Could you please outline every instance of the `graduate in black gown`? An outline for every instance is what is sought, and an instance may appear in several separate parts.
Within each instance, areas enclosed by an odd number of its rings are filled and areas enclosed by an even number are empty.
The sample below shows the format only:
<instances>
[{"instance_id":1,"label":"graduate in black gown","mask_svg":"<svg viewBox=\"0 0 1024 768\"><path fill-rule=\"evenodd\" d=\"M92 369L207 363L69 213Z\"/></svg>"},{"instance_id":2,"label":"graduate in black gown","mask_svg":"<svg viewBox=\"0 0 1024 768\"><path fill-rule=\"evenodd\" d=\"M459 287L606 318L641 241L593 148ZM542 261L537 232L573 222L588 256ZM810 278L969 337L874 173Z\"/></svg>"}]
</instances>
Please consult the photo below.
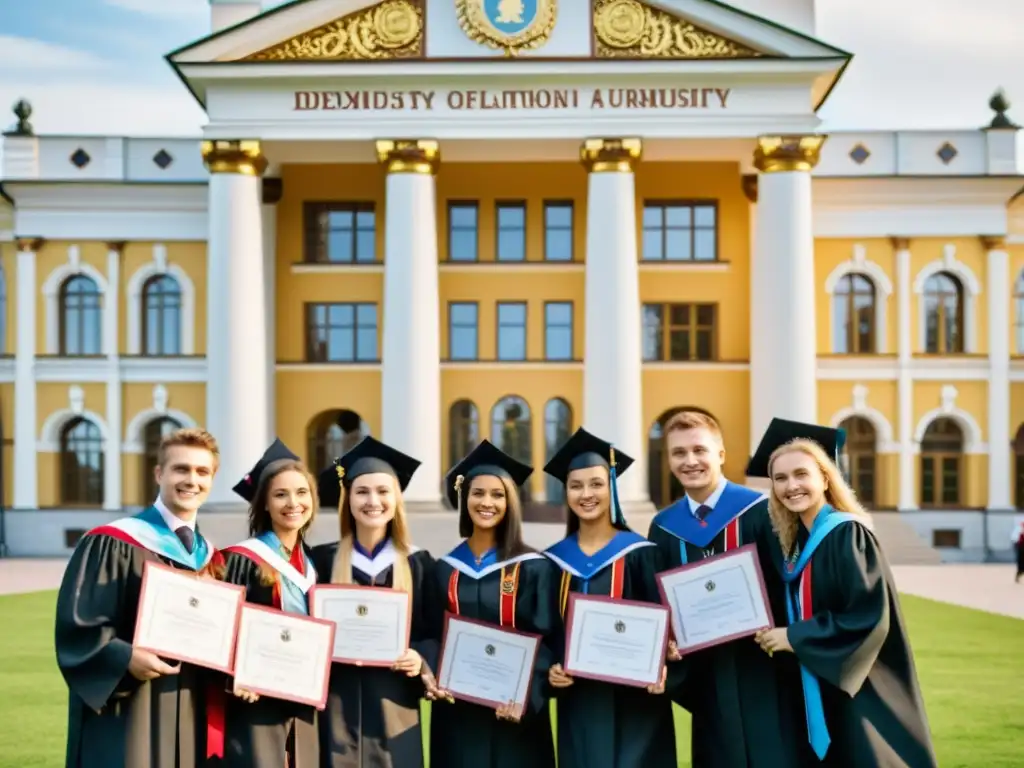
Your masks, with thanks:
<instances>
[{"instance_id":1,"label":"graduate in black gown","mask_svg":"<svg viewBox=\"0 0 1024 768\"><path fill-rule=\"evenodd\" d=\"M192 572L222 574L223 559L198 531L197 512L209 494L220 458L215 438L200 429L184 429L167 435L160 445L155 472L160 494L152 506L133 516L122 518L87 532L77 544L64 573L57 600L55 624L56 661L69 690L66 768L198 768L204 765L210 750L217 752L216 736L208 742L204 702L211 678L202 668L165 660L148 651L132 648L144 568L148 561Z\"/></svg>"},{"instance_id":2,"label":"graduate in black gown","mask_svg":"<svg viewBox=\"0 0 1024 768\"><path fill-rule=\"evenodd\" d=\"M569 512L566 537L544 553L561 569L558 600L562 621L557 656L564 659L564 616L570 592L660 604L660 596L655 577L662 568L658 547L628 528L618 500L615 486L617 479L634 461L581 427L546 465L545 472L565 483ZM671 699L664 693L664 681L647 689L568 676L560 663L554 663L548 675L557 704L557 747L559 768L677 768L677 759Z\"/></svg>"},{"instance_id":3,"label":"graduate in black gown","mask_svg":"<svg viewBox=\"0 0 1024 768\"><path fill-rule=\"evenodd\" d=\"M549 708L548 670L554 660L552 640L559 619L556 610L556 580L558 573L549 559L527 547L522 540L522 513L518 489L532 473L532 468L520 463L485 440L449 472L445 482L449 500L459 512L459 533L465 540L436 563L434 595L440 599L430 610L434 637L440 647L447 613L542 636L526 709L505 706L494 709L444 696L445 692L431 692L431 765L449 768L555 768L555 759Z\"/></svg>"},{"instance_id":4,"label":"graduate in black gown","mask_svg":"<svg viewBox=\"0 0 1024 768\"><path fill-rule=\"evenodd\" d=\"M838 455L844 435L840 430L774 419L747 469L750 475L771 478L770 512L787 560L785 574L788 587L789 625L759 633L757 643L778 663L800 665L790 671L790 688L803 693L797 710L805 715L805 757L800 764L852 768L934 768L937 764L915 666L895 584L888 563L871 528L871 521L830 456Z\"/></svg>"},{"instance_id":5,"label":"graduate in black gown","mask_svg":"<svg viewBox=\"0 0 1024 768\"><path fill-rule=\"evenodd\" d=\"M724 476L725 449L720 426L712 416L700 411L681 411L666 423L663 430L669 467L686 492L683 497L660 512L653 520L647 537L659 547L665 571L706 559L752 544L756 546L772 612L778 625L786 621L785 591L782 579L782 551L771 525L767 494L729 481ZM667 690L674 700L691 712L691 761L693 768L773 768L795 764L802 744L796 736L787 692L779 690L777 668L747 637L694 652L679 660L674 644L670 642Z\"/></svg>"},{"instance_id":6,"label":"graduate in black gown","mask_svg":"<svg viewBox=\"0 0 1024 768\"><path fill-rule=\"evenodd\" d=\"M420 462L368 436L319 476L320 503L323 510L335 506L339 509L341 541L315 547L312 555L319 583L348 584L383 587L410 592L412 601L410 647L391 668L332 664L327 708L319 714L322 768L418 768L424 764L419 703L425 695L425 682L434 678L424 659L436 654L436 644L430 639L424 604L429 604L434 564L428 552L418 549L411 544L402 495Z\"/></svg>"},{"instance_id":7,"label":"graduate in black gown","mask_svg":"<svg viewBox=\"0 0 1024 768\"><path fill-rule=\"evenodd\" d=\"M316 574L304 536L317 512L316 480L294 454L279 440L275 440L249 473L232 489L249 503L249 538L224 550L226 570L225 581L246 587L246 602L302 615L309 615L308 591L316 582ZM225 695L225 752L223 765L230 768L319 768L319 744L316 709L312 706L268 697L232 687L232 693Z\"/></svg>"}]
</instances>

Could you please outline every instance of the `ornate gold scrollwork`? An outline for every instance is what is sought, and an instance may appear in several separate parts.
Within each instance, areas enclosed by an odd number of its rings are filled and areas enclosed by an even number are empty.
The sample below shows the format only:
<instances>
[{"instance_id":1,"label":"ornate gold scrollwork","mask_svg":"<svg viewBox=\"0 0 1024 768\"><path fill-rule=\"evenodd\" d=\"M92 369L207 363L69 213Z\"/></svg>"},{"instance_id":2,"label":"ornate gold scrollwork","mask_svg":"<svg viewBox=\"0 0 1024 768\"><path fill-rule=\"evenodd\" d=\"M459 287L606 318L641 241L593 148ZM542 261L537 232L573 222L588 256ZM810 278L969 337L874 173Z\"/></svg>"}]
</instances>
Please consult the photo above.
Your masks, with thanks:
<instances>
[{"instance_id":1,"label":"ornate gold scrollwork","mask_svg":"<svg viewBox=\"0 0 1024 768\"><path fill-rule=\"evenodd\" d=\"M638 138L594 139L585 139L580 148L580 160L589 173L632 172L642 156L642 141Z\"/></svg>"},{"instance_id":2,"label":"ornate gold scrollwork","mask_svg":"<svg viewBox=\"0 0 1024 768\"><path fill-rule=\"evenodd\" d=\"M378 5L341 18L315 29L245 57L244 61L314 61L337 60L368 60L417 58L423 55L423 10L421 5L405 0L386 0Z\"/></svg>"},{"instance_id":3,"label":"ornate gold scrollwork","mask_svg":"<svg viewBox=\"0 0 1024 768\"><path fill-rule=\"evenodd\" d=\"M496 50L503 50L507 56L514 56L524 50L537 49L547 42L554 29L557 19L557 0L535 0L525 3L521 0L501 0L493 5L483 0L455 0L456 15L461 29L472 40Z\"/></svg>"},{"instance_id":4,"label":"ornate gold scrollwork","mask_svg":"<svg viewBox=\"0 0 1024 768\"><path fill-rule=\"evenodd\" d=\"M738 58L751 58L761 56L759 52L701 28L683 19L633 0L598 0L594 7L595 55L600 58L647 58L670 59Z\"/></svg>"},{"instance_id":5,"label":"ornate gold scrollwork","mask_svg":"<svg viewBox=\"0 0 1024 768\"><path fill-rule=\"evenodd\" d=\"M760 136L754 157L754 166L760 171L764 173L798 171L809 172L817 165L822 147L827 137L823 135L789 135L785 136Z\"/></svg>"}]
</instances>

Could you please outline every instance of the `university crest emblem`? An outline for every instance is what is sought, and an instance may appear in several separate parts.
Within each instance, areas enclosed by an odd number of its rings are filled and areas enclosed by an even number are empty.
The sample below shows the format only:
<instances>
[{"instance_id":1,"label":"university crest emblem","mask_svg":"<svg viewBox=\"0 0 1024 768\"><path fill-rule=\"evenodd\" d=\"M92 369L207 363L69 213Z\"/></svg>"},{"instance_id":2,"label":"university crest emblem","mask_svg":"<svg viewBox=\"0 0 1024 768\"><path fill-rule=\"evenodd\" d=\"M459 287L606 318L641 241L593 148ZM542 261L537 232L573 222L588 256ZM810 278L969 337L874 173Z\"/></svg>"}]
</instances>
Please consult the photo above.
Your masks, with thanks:
<instances>
[{"instance_id":1,"label":"university crest emblem","mask_svg":"<svg viewBox=\"0 0 1024 768\"><path fill-rule=\"evenodd\" d=\"M504 50L507 56L514 56L523 50L540 48L548 39L555 26L557 13L557 0L456 0L456 12L461 27L469 38L497 50Z\"/></svg>"}]
</instances>

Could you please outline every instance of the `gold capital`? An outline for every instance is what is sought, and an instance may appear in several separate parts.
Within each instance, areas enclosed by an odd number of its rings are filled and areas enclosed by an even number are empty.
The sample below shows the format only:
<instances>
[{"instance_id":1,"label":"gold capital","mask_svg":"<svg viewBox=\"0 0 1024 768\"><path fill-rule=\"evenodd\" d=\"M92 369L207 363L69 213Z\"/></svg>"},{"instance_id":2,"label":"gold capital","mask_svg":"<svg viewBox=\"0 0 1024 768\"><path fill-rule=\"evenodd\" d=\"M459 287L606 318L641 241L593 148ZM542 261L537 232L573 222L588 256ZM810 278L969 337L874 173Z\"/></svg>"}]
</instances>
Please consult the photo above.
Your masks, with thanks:
<instances>
[{"instance_id":1,"label":"gold capital","mask_svg":"<svg viewBox=\"0 0 1024 768\"><path fill-rule=\"evenodd\" d=\"M891 236L890 241L892 248L896 251L900 251L909 250L910 246L910 239L906 237Z\"/></svg>"},{"instance_id":2,"label":"gold capital","mask_svg":"<svg viewBox=\"0 0 1024 768\"><path fill-rule=\"evenodd\" d=\"M214 140L202 142L201 150L204 164L210 173L231 173L260 177L267 168L268 162L262 153L260 143L256 141L246 140Z\"/></svg>"},{"instance_id":3,"label":"gold capital","mask_svg":"<svg viewBox=\"0 0 1024 768\"><path fill-rule=\"evenodd\" d=\"M122 255L127 243L124 241L111 241L106 243L106 245L108 252L115 252Z\"/></svg>"},{"instance_id":4,"label":"gold capital","mask_svg":"<svg viewBox=\"0 0 1024 768\"><path fill-rule=\"evenodd\" d=\"M43 238L37 237L20 237L15 239L18 252L38 253L45 241Z\"/></svg>"},{"instance_id":5,"label":"gold capital","mask_svg":"<svg viewBox=\"0 0 1024 768\"><path fill-rule=\"evenodd\" d=\"M440 160L440 150L438 141L428 140L377 140L376 149L379 162L384 165L388 173L404 173L435 174Z\"/></svg>"},{"instance_id":6,"label":"gold capital","mask_svg":"<svg viewBox=\"0 0 1024 768\"><path fill-rule=\"evenodd\" d=\"M581 146L580 153L580 160L590 173L615 172L626 173L633 172L635 166L642 156L642 140L638 138L626 138L604 139L597 138L585 140Z\"/></svg>"},{"instance_id":7,"label":"gold capital","mask_svg":"<svg viewBox=\"0 0 1024 768\"><path fill-rule=\"evenodd\" d=\"M992 251L1005 250L1006 246L1006 237L1002 235L981 235L980 239L984 247L988 251Z\"/></svg>"},{"instance_id":8,"label":"gold capital","mask_svg":"<svg viewBox=\"0 0 1024 768\"><path fill-rule=\"evenodd\" d=\"M821 148L827 137L822 135L787 135L785 136L763 136L758 138L758 145L754 154L754 165L760 171L766 173L794 171L810 172L819 162Z\"/></svg>"},{"instance_id":9,"label":"gold capital","mask_svg":"<svg viewBox=\"0 0 1024 768\"><path fill-rule=\"evenodd\" d=\"M759 178L757 174L747 174L742 176L741 183L744 194L751 203L758 203L758 180Z\"/></svg>"}]
</instances>

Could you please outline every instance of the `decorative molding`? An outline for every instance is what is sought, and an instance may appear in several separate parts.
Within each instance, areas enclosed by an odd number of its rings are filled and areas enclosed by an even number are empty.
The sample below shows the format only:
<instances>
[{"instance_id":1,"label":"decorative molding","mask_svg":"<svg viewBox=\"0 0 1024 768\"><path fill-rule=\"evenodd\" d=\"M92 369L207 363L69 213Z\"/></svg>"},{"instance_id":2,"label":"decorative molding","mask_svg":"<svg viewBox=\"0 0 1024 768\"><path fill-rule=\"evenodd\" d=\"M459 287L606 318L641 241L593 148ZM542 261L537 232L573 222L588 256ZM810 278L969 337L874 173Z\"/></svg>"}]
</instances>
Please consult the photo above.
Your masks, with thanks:
<instances>
[{"instance_id":1,"label":"decorative molding","mask_svg":"<svg viewBox=\"0 0 1024 768\"><path fill-rule=\"evenodd\" d=\"M558 0L535 0L531 3L513 3L499 2L492 6L488 0L455 0L455 10L459 26L470 40L496 50L503 50L508 57L513 57L524 51L541 48L549 39L557 21Z\"/></svg>"},{"instance_id":2,"label":"decorative molding","mask_svg":"<svg viewBox=\"0 0 1024 768\"><path fill-rule=\"evenodd\" d=\"M614 172L631 173L642 156L642 140L638 138L612 138L608 139L587 139L580 146L580 160L589 173Z\"/></svg>"},{"instance_id":3,"label":"decorative molding","mask_svg":"<svg viewBox=\"0 0 1024 768\"><path fill-rule=\"evenodd\" d=\"M911 240L907 237L901 237L893 236L889 238L892 247L894 251L910 250Z\"/></svg>"},{"instance_id":4,"label":"decorative molding","mask_svg":"<svg viewBox=\"0 0 1024 768\"><path fill-rule=\"evenodd\" d=\"M921 299L927 280L934 275L943 272L947 272L957 277L963 286L964 316L964 351L970 353L976 351L977 297L981 292L981 284L977 277L968 266L956 258L956 245L949 243L943 247L943 257L924 266L917 274L913 283L913 291L918 297L917 304L918 326L918 351L924 351L926 347L927 331L926 315L927 311L926 303Z\"/></svg>"},{"instance_id":5,"label":"decorative molding","mask_svg":"<svg viewBox=\"0 0 1024 768\"><path fill-rule=\"evenodd\" d=\"M598 58L653 59L747 59L761 57L761 53L747 46L712 32L676 15L634 0L597 0L593 8L593 32L594 54Z\"/></svg>"},{"instance_id":6,"label":"decorative molding","mask_svg":"<svg viewBox=\"0 0 1024 768\"><path fill-rule=\"evenodd\" d=\"M239 59L248 62L272 62L349 61L423 58L425 11L420 3L407 0L386 0L377 5L348 14L318 27Z\"/></svg>"},{"instance_id":7,"label":"decorative molding","mask_svg":"<svg viewBox=\"0 0 1024 768\"><path fill-rule=\"evenodd\" d=\"M79 247L71 244L68 248L68 262L57 267L49 274L42 287L45 309L45 354L53 355L58 354L60 346L60 289L68 279L81 275L87 276L96 283L102 302L106 303L108 292L108 284L105 276L91 264L81 261ZM105 319L102 310L100 314L101 332L101 341L104 337L102 325ZM101 351L105 354L109 352L101 347Z\"/></svg>"},{"instance_id":8,"label":"decorative molding","mask_svg":"<svg viewBox=\"0 0 1024 768\"><path fill-rule=\"evenodd\" d=\"M36 452L60 453L62 431L70 421L80 418L90 421L98 427L105 446L110 436L107 423L99 414L85 408L85 398L84 391L79 385L75 384L69 387L68 394L69 407L51 413L43 423L36 447Z\"/></svg>"},{"instance_id":9,"label":"decorative molding","mask_svg":"<svg viewBox=\"0 0 1024 768\"><path fill-rule=\"evenodd\" d=\"M979 238L986 251L1001 251L1006 249L1007 245L1007 235L982 235Z\"/></svg>"},{"instance_id":10,"label":"decorative molding","mask_svg":"<svg viewBox=\"0 0 1024 768\"><path fill-rule=\"evenodd\" d=\"M823 135L783 135L781 136L762 136L758 138L754 156L754 165L758 171L765 173L782 172L811 172L819 162L821 150L827 137Z\"/></svg>"},{"instance_id":11,"label":"decorative molding","mask_svg":"<svg viewBox=\"0 0 1024 768\"><path fill-rule=\"evenodd\" d=\"M195 349L195 328L196 294L195 286L189 275L179 265L168 262L166 245L154 244L152 261L141 265L128 280L126 288L127 300L127 355L141 355L143 347L142 332L144 305L143 291L147 282L153 277L166 275L175 280L181 293L181 303L179 314L181 348L180 355L185 356L193 356Z\"/></svg>"},{"instance_id":12,"label":"decorative molding","mask_svg":"<svg viewBox=\"0 0 1024 768\"><path fill-rule=\"evenodd\" d=\"M383 165L388 173L416 173L430 175L436 173L441 157L439 142L427 140L378 140L375 145L378 161Z\"/></svg>"},{"instance_id":13,"label":"decorative molding","mask_svg":"<svg viewBox=\"0 0 1024 768\"><path fill-rule=\"evenodd\" d=\"M148 424L157 419L169 418L174 420L184 428L194 428L198 426L196 420L186 413L177 409L168 408L169 400L167 388L162 384L156 384L153 389L153 396L152 407L142 410L133 417L126 427L125 439L122 445L122 453L142 455L145 451L145 429Z\"/></svg>"},{"instance_id":14,"label":"decorative molding","mask_svg":"<svg viewBox=\"0 0 1024 768\"><path fill-rule=\"evenodd\" d=\"M957 389L951 385L942 386L940 394L941 405L924 414L918 422L914 434L914 454L920 454L921 441L930 424L938 418L949 418L955 421L964 433L964 454L984 454L988 453L988 447L983 441L983 434L979 424L971 414L956 405Z\"/></svg>"},{"instance_id":15,"label":"decorative molding","mask_svg":"<svg viewBox=\"0 0 1024 768\"><path fill-rule=\"evenodd\" d=\"M839 428L843 422L852 417L863 417L873 425L876 435L876 452L881 453L899 453L899 443L895 441L893 427L883 413L867 404L868 387L862 384L856 384L852 389L852 404L834 413L830 421L832 427Z\"/></svg>"},{"instance_id":16,"label":"decorative molding","mask_svg":"<svg viewBox=\"0 0 1024 768\"><path fill-rule=\"evenodd\" d=\"M260 177L266 170L268 162L262 151L261 142L250 140L210 140L202 142L201 152L205 167L212 174L222 173L237 174Z\"/></svg>"}]
</instances>

